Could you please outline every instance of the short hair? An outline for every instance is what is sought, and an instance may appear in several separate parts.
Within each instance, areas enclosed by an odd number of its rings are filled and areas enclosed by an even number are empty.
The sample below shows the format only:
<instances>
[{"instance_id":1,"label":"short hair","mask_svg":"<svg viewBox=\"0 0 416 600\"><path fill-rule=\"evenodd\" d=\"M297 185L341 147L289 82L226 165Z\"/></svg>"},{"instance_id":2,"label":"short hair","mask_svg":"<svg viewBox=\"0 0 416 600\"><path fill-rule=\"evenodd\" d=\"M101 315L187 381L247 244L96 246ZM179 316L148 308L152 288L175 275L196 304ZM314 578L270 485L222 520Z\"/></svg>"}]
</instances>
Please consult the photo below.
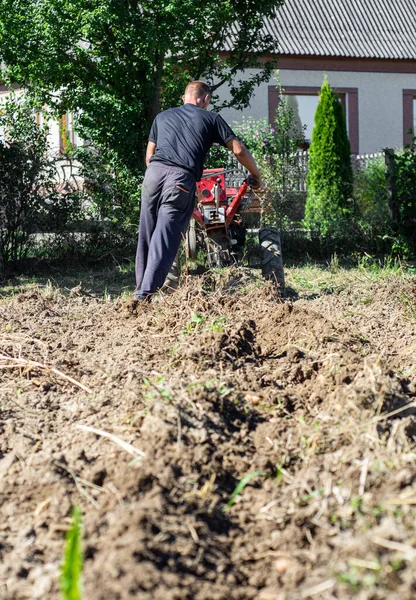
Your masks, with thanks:
<instances>
[{"instance_id":1,"label":"short hair","mask_svg":"<svg viewBox=\"0 0 416 600\"><path fill-rule=\"evenodd\" d=\"M207 94L211 96L212 92L208 84L202 81L194 81L189 83L186 87L185 91L185 95L189 94L197 98L203 97Z\"/></svg>"}]
</instances>

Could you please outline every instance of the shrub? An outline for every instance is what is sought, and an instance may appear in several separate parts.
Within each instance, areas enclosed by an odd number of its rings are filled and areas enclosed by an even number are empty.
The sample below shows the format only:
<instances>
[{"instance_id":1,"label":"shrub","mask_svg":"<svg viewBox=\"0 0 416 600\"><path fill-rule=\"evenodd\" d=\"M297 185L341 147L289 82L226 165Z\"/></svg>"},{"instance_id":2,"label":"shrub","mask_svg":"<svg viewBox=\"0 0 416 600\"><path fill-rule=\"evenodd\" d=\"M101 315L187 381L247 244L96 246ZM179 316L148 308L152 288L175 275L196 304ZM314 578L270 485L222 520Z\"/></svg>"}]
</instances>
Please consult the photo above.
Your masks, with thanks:
<instances>
[{"instance_id":1,"label":"shrub","mask_svg":"<svg viewBox=\"0 0 416 600\"><path fill-rule=\"evenodd\" d=\"M0 110L0 127L4 137L0 141L0 270L4 271L7 265L11 265L26 257L35 245L35 234L64 227L68 220L80 218L81 198L73 193L58 194L57 190L55 165L49 154L48 137L48 126L36 124L34 107L25 99L12 93L6 99Z\"/></svg>"},{"instance_id":2,"label":"shrub","mask_svg":"<svg viewBox=\"0 0 416 600\"><path fill-rule=\"evenodd\" d=\"M303 169L305 165L300 159L298 152L304 141L304 129L298 126L295 114L289 102L289 97L284 95L284 90L280 87L279 99L275 117L275 129L271 129L274 140L272 151L258 158L259 165L268 191L268 198L270 202L270 210L265 212L265 221L283 228L288 221L300 221L303 215L303 205L304 201L303 194L298 192L299 184L304 178Z\"/></svg>"},{"instance_id":3,"label":"shrub","mask_svg":"<svg viewBox=\"0 0 416 600\"><path fill-rule=\"evenodd\" d=\"M96 219L107 225L107 229L116 230L120 235L124 232L131 234L132 230L136 231L138 222L140 207L141 185L143 178L143 174L139 168L134 172L122 163L114 152L99 150L89 146L74 149L74 157L80 162L80 174L84 179L85 191L89 198L93 214Z\"/></svg>"},{"instance_id":4,"label":"shrub","mask_svg":"<svg viewBox=\"0 0 416 600\"><path fill-rule=\"evenodd\" d=\"M233 129L237 136L253 155L260 169L264 183L267 187L267 195L269 210L266 211L264 220L269 223L281 226L288 219L292 220L299 211L299 195L295 191L298 186L299 179L303 179L302 165L297 156L297 152L304 141L304 131L297 126L295 115L289 103L288 97L284 96L284 90L280 87L279 101L276 114L274 127L265 119L257 120L252 117L243 118L241 123L233 123ZM207 157L206 168L211 168L223 166L227 168L234 165L233 158L228 150L220 146L214 146Z\"/></svg>"},{"instance_id":5,"label":"shrub","mask_svg":"<svg viewBox=\"0 0 416 600\"><path fill-rule=\"evenodd\" d=\"M0 266L3 270L7 263L14 262L26 256L29 249L29 240L35 224L34 216L41 208L42 195L50 177L44 158L47 147L47 130L36 125L31 108L12 95L6 101L1 110L0 117L0 127L7 138L0 141L0 207L1 212L0 225Z\"/></svg>"},{"instance_id":6,"label":"shrub","mask_svg":"<svg viewBox=\"0 0 416 600\"><path fill-rule=\"evenodd\" d=\"M408 256L416 254L416 139L414 136L412 145L400 153L396 155L395 159L396 171L396 188L398 208L399 232L402 242L402 248ZM406 241L408 246L406 249Z\"/></svg>"},{"instance_id":7,"label":"shrub","mask_svg":"<svg viewBox=\"0 0 416 600\"><path fill-rule=\"evenodd\" d=\"M311 145L309 151L309 166L307 178L307 199L305 209L305 225L318 233L320 237L325 236L333 237L342 236L347 226L352 207L350 202L353 178L351 164L349 140L347 136L345 119L342 107L326 78L322 86L313 129Z\"/></svg>"},{"instance_id":8,"label":"shrub","mask_svg":"<svg viewBox=\"0 0 416 600\"><path fill-rule=\"evenodd\" d=\"M353 194L355 206L355 217L359 236L368 250L381 250L385 248L385 236L390 234L390 228L387 210L387 190L385 166L385 161L383 157L370 158L367 164L362 168L356 170L354 176L354 185Z\"/></svg>"}]
</instances>

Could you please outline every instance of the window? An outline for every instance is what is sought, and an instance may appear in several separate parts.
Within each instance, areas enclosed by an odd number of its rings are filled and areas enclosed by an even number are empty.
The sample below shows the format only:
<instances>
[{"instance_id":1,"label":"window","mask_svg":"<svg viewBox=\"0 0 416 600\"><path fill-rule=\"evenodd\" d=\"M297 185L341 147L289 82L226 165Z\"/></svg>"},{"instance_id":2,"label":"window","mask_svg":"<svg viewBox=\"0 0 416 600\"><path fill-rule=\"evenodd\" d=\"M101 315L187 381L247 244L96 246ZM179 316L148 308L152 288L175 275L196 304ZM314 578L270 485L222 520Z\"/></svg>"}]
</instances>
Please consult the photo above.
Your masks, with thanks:
<instances>
[{"instance_id":1,"label":"window","mask_svg":"<svg viewBox=\"0 0 416 600\"><path fill-rule=\"evenodd\" d=\"M412 143L412 138L416 133L416 90L403 90L403 145L408 145ZM410 129L414 133L408 133Z\"/></svg>"},{"instance_id":2,"label":"window","mask_svg":"<svg viewBox=\"0 0 416 600\"><path fill-rule=\"evenodd\" d=\"M416 98L413 98L413 133L415 133L416 131Z\"/></svg>"},{"instance_id":3,"label":"window","mask_svg":"<svg viewBox=\"0 0 416 600\"><path fill-rule=\"evenodd\" d=\"M62 116L59 124L60 134L60 151L65 153L69 146L77 146L80 144L80 140L74 128L74 118L73 114L68 112Z\"/></svg>"},{"instance_id":4,"label":"window","mask_svg":"<svg viewBox=\"0 0 416 600\"><path fill-rule=\"evenodd\" d=\"M285 95L290 96L290 103L298 120L300 126L306 126L305 135L306 142L304 148L308 149L311 139L315 113L318 103L320 88L316 87L302 87L286 86L284 89ZM336 91L343 106L346 117L347 131L351 146L351 152L358 155L358 92L357 88L339 88L334 90ZM269 121L273 123L280 92L273 86L269 86Z\"/></svg>"},{"instance_id":5,"label":"window","mask_svg":"<svg viewBox=\"0 0 416 600\"><path fill-rule=\"evenodd\" d=\"M314 122L314 117L318 103L318 95L304 95L288 94L289 102L290 107L293 109L295 116L297 128L300 129L304 128L304 134L307 147L310 144Z\"/></svg>"}]
</instances>

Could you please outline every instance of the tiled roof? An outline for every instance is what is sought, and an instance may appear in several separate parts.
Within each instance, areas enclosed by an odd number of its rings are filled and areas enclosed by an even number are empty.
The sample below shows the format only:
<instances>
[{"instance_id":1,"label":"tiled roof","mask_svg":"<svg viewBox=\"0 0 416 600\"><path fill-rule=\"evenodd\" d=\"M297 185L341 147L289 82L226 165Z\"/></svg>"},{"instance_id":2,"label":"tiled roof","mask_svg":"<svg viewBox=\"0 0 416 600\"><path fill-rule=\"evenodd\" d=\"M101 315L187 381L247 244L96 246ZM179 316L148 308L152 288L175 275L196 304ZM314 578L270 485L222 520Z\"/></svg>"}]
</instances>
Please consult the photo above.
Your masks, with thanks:
<instances>
[{"instance_id":1,"label":"tiled roof","mask_svg":"<svg viewBox=\"0 0 416 600\"><path fill-rule=\"evenodd\" d=\"M266 21L265 28L279 43L280 54L391 59L416 59L416 0L285 0L285 5L277 11L277 17Z\"/></svg>"}]
</instances>

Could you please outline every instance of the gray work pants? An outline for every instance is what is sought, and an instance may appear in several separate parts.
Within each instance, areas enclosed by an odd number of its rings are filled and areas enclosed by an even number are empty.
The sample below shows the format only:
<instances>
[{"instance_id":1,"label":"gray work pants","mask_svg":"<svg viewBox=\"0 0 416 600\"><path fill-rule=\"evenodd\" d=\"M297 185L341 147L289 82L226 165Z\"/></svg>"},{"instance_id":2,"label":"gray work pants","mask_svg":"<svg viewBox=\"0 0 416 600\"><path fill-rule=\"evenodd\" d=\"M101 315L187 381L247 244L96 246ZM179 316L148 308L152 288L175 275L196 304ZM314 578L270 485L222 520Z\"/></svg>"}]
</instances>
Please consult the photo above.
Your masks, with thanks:
<instances>
[{"instance_id":1,"label":"gray work pants","mask_svg":"<svg viewBox=\"0 0 416 600\"><path fill-rule=\"evenodd\" d=\"M182 238L188 227L195 203L195 177L189 172L177 167L168 166L159 162L152 162L147 169L142 188L138 243L136 257L136 284L135 297L143 297L155 293L163 284L177 254Z\"/></svg>"}]
</instances>

